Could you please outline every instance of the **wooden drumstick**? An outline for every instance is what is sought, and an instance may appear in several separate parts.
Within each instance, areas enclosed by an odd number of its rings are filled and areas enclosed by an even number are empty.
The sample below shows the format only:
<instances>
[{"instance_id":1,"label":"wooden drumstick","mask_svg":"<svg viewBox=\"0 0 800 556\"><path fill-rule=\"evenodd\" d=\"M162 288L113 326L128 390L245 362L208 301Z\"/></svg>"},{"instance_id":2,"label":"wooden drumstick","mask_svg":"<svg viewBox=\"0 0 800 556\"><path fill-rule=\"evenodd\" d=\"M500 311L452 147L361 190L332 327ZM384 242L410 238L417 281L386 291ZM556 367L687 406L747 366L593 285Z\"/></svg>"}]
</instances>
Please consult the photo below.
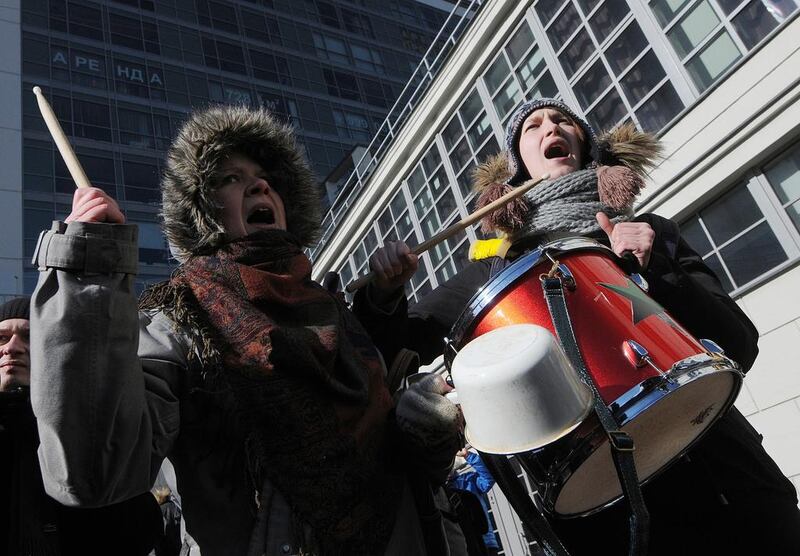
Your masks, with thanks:
<instances>
[{"instance_id":1,"label":"wooden drumstick","mask_svg":"<svg viewBox=\"0 0 800 556\"><path fill-rule=\"evenodd\" d=\"M35 94L40 111L50 133L77 187L91 187L89 180L77 158L50 105L39 86L35 86L32 91Z\"/></svg>"},{"instance_id":2,"label":"wooden drumstick","mask_svg":"<svg viewBox=\"0 0 800 556\"><path fill-rule=\"evenodd\" d=\"M549 174L544 174L539 178L512 190L494 201L455 223L446 229L418 245L410 251L414 254L419 255L458 233L490 213L500 208L509 202L519 197L536 185L549 178ZM348 293L352 293L374 280L376 276L374 272L370 272L349 283L345 289Z\"/></svg>"}]
</instances>

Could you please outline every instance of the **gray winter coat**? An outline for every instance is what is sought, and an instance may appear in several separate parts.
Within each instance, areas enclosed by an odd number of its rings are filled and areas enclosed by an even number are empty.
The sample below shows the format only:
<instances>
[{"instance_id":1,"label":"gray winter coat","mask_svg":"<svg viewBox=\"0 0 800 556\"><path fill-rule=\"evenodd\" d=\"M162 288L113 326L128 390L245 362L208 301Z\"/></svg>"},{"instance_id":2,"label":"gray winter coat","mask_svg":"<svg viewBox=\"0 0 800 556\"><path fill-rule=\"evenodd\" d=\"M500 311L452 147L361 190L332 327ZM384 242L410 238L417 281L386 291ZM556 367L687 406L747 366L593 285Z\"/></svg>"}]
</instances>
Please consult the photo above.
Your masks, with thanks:
<instances>
[{"instance_id":1,"label":"gray winter coat","mask_svg":"<svg viewBox=\"0 0 800 556\"><path fill-rule=\"evenodd\" d=\"M268 484L263 485L259 507L247 475L241 432L237 430L229 394L203 390L191 377L199 377L198 358L189 358L193 346L186 332L160 312L138 313L133 281L137 264L137 227L132 225L59 223L42 235L34 258L42 273L32 300L31 321L32 400L41 439L39 454L46 493L65 505L96 507L126 500L150 489L163 459L168 456L175 468L188 531L200 545L203 556L251 554L295 554L308 531L296 531L286 499ZM424 555L416 511L406 488L387 554Z\"/></svg>"}]
</instances>

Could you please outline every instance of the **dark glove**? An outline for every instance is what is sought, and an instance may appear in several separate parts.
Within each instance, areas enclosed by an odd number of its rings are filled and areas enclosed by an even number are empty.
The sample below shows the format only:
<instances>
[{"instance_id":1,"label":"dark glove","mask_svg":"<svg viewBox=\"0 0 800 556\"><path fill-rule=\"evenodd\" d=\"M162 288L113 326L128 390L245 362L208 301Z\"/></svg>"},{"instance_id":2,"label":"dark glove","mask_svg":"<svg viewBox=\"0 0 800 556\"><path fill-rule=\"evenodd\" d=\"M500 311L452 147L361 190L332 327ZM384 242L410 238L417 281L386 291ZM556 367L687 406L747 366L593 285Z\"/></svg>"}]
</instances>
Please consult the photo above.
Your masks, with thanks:
<instances>
[{"instance_id":1,"label":"dark glove","mask_svg":"<svg viewBox=\"0 0 800 556\"><path fill-rule=\"evenodd\" d=\"M397 425L414 460L430 478L438 482L444 482L451 468L456 452L464 446L463 428L464 422L460 409L443 395L453 389L438 374L431 374L409 387L399 398L396 410Z\"/></svg>"}]
</instances>

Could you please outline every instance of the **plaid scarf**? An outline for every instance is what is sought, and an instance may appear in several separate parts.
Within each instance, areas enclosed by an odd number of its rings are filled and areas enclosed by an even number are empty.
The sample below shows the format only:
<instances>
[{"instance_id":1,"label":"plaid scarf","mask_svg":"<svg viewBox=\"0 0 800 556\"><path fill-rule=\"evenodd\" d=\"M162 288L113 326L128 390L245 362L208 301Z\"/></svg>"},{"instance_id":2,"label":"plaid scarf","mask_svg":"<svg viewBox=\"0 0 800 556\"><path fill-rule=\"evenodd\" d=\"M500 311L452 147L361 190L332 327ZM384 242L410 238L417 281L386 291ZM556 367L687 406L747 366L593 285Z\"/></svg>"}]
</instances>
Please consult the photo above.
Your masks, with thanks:
<instances>
[{"instance_id":1,"label":"plaid scarf","mask_svg":"<svg viewBox=\"0 0 800 556\"><path fill-rule=\"evenodd\" d=\"M311 265L294 236L280 230L255 234L224 246L212 255L192 257L178 269L169 283L171 290L191 293L195 325L202 320L205 338L210 336L218 354L219 379L233 392L237 414L246 434L246 452L254 484L260 486L266 477L281 491L301 520L313 528L319 554L381 555L391 534L402 487L402 476L389 470L385 460L385 431L392 401L384 382L384 369L375 346L350 311L336 298L310 279Z\"/></svg>"}]
</instances>

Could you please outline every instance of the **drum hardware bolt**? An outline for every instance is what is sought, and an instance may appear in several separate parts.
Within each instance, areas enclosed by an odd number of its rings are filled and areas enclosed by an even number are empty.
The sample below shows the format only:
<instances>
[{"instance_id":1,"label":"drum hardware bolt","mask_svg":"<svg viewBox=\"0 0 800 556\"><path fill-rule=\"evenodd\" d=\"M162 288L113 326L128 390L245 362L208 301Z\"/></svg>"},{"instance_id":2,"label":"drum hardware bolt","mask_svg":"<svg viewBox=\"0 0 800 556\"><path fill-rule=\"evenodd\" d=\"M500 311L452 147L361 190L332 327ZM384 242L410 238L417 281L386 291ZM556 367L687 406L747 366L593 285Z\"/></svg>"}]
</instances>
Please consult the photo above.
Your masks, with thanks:
<instances>
[{"instance_id":1,"label":"drum hardware bolt","mask_svg":"<svg viewBox=\"0 0 800 556\"><path fill-rule=\"evenodd\" d=\"M634 273L629 276L632 281L641 289L645 292L649 292L649 284L645 278L639 273Z\"/></svg>"},{"instance_id":2,"label":"drum hardware bolt","mask_svg":"<svg viewBox=\"0 0 800 556\"><path fill-rule=\"evenodd\" d=\"M722 347L712 340L708 339L699 339L700 344L703 346L710 355L723 355L724 351Z\"/></svg>"},{"instance_id":3,"label":"drum hardware bolt","mask_svg":"<svg viewBox=\"0 0 800 556\"><path fill-rule=\"evenodd\" d=\"M644 367L648 363L649 357L649 351L640 344L632 340L628 340L623 343L622 349L625 356L631 364L638 368Z\"/></svg>"},{"instance_id":4,"label":"drum hardware bolt","mask_svg":"<svg viewBox=\"0 0 800 556\"><path fill-rule=\"evenodd\" d=\"M557 276L561 278L563 286L571 291L575 289L576 285L573 275L567 266L561 263L558 259L554 259L547 251L545 254L549 260L553 263L551 267L547 273L542 273L539 277L542 282L547 279L551 279Z\"/></svg>"}]
</instances>

